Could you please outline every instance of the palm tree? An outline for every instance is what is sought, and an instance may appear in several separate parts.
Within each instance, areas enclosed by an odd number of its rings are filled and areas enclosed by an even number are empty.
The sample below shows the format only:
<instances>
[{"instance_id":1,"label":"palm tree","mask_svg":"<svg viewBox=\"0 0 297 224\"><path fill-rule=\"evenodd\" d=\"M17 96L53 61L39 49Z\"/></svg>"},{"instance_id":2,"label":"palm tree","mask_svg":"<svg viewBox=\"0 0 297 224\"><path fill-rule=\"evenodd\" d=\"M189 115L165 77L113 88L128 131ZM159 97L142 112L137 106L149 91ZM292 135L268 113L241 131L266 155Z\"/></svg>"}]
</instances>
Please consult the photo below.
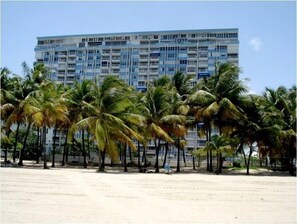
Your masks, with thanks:
<instances>
[{"instance_id":1,"label":"palm tree","mask_svg":"<svg viewBox=\"0 0 297 224\"><path fill-rule=\"evenodd\" d=\"M126 92L129 87L117 78L112 76L108 76L103 81L100 86L96 85L95 88L94 93L96 97L93 102L87 105L89 112L88 116L76 124L76 128L89 128L91 134L94 135L95 140L98 147L99 163L99 171L104 171L105 163L105 156L108 155L114 162L118 157L118 151L117 149L118 143L126 144L134 150L136 149L132 139L133 137L141 141L141 137L124 122L128 120L132 123L140 123L140 117L134 114L127 113L130 107L134 107L132 101L126 96Z\"/></svg>"},{"instance_id":2,"label":"palm tree","mask_svg":"<svg viewBox=\"0 0 297 224\"><path fill-rule=\"evenodd\" d=\"M238 138L240 143L246 144L249 148L249 152L247 160L247 175L249 175L250 162L251 156L254 151L254 144L257 143L259 149L263 146L273 148L279 148L279 142L278 137L280 129L279 125L273 122L272 122L274 115L268 111L263 110L263 105L265 105L265 100L263 97L252 95L247 95L245 101L245 103L240 107L244 110L245 117L238 122L236 129L232 135L232 137Z\"/></svg>"},{"instance_id":3,"label":"palm tree","mask_svg":"<svg viewBox=\"0 0 297 224\"><path fill-rule=\"evenodd\" d=\"M240 119L244 116L240 107L243 96L243 93L247 92L247 88L242 81L238 79L239 73L239 69L236 65L229 63L216 65L216 70L214 75L207 79L202 79L198 84L196 88L198 89L188 98L187 103L191 106L195 114L196 120L204 123L208 130L207 140L211 142L211 135L212 125L216 126L221 134L229 132L228 128L230 128L228 124L232 123L232 122ZM212 161L212 150L209 151L210 157L210 164ZM209 169L212 173L212 164ZM221 172L221 166L219 170Z\"/></svg>"},{"instance_id":4,"label":"palm tree","mask_svg":"<svg viewBox=\"0 0 297 224\"><path fill-rule=\"evenodd\" d=\"M167 115L168 115L171 109L170 100L170 94L168 94L168 90L161 86L156 87L149 85L145 96L143 97L142 102L144 106L144 109L143 113L146 119L145 124L145 135L147 139L151 139L155 142L156 158L156 165L155 163L156 168L155 172L158 173L159 171L159 159L160 141L163 140L166 142L173 143L173 140L162 127L162 123L161 119Z\"/></svg>"},{"instance_id":5,"label":"palm tree","mask_svg":"<svg viewBox=\"0 0 297 224\"><path fill-rule=\"evenodd\" d=\"M67 102L69 107L69 111L72 116L71 119L72 124L74 125L88 116L88 105L94 100L95 96L96 95L92 95L92 91L93 87L92 85L92 81L88 80L84 80L80 83L76 82L74 88L69 91L70 92L66 94L67 98ZM85 144L85 128L81 129L82 142L82 146L81 150L83 155L84 161L84 168L87 168L87 154Z\"/></svg>"},{"instance_id":6,"label":"palm tree","mask_svg":"<svg viewBox=\"0 0 297 224\"><path fill-rule=\"evenodd\" d=\"M233 149L231 145L231 140L223 135L214 135L213 137L212 135L212 140L207 142L205 147L203 147L198 150L196 150L194 154L198 155L202 153L204 152L202 151L211 151L209 150L216 152L217 158L217 167L216 174L217 174L221 173L219 171L222 161L220 157L221 154L223 153L227 153L231 154L233 153Z\"/></svg>"},{"instance_id":7,"label":"palm tree","mask_svg":"<svg viewBox=\"0 0 297 224\"><path fill-rule=\"evenodd\" d=\"M267 105L264 113L269 110L270 114L275 116L269 116L270 119L272 119L271 122L280 126L281 130L279 134L279 138L281 145L278 150L281 156L282 167L285 160L287 168L289 167L290 173L293 174L293 160L296 155L296 86L294 86L289 90L284 87L279 87L275 90L270 88L266 88L264 95Z\"/></svg>"},{"instance_id":8,"label":"palm tree","mask_svg":"<svg viewBox=\"0 0 297 224\"><path fill-rule=\"evenodd\" d=\"M58 121L63 123L68 121L67 114L67 108L65 104L57 96L55 91L55 87L54 83L48 82L50 83L45 83L41 85L39 90L34 93L34 98L32 98L32 103L38 110L32 117L35 123L38 127L42 127L42 144L44 155L44 169L48 169L46 162L46 129L54 126Z\"/></svg>"}]
</instances>

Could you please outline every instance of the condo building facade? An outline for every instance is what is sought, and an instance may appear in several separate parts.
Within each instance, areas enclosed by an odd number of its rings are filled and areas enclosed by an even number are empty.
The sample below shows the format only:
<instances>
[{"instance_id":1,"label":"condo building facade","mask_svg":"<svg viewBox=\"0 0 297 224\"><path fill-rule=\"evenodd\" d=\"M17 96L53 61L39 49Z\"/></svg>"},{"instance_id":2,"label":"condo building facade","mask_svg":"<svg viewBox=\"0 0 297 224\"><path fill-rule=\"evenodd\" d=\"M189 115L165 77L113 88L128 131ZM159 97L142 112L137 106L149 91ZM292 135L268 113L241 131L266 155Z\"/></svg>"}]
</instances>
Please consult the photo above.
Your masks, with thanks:
<instances>
[{"instance_id":1,"label":"condo building facade","mask_svg":"<svg viewBox=\"0 0 297 224\"><path fill-rule=\"evenodd\" d=\"M96 78L101 80L108 75L114 75L140 90L145 89L148 81L150 82L164 75L173 75L179 71L183 73L195 75L198 80L201 77L212 75L215 70L215 66L216 62L225 62L229 61L238 64L238 52L239 48L238 33L238 29L212 29L208 30L194 30L172 31L144 32L99 34L78 35L60 36L38 37L35 49L36 63L43 63L50 69L51 73L50 78L55 81L69 85L73 85L74 81L80 81L84 79L94 80Z\"/></svg>"},{"instance_id":2,"label":"condo building facade","mask_svg":"<svg viewBox=\"0 0 297 224\"><path fill-rule=\"evenodd\" d=\"M117 76L128 84L141 91L145 91L147 84L160 77L165 75L172 76L178 72L195 75L195 81L202 77L211 76L215 71L215 66L218 62L222 63L229 62L239 65L239 50L238 29L234 28L228 29L208 29L163 31L96 34L59 36L38 37L35 52L36 63L43 63L50 69L50 78L54 81L61 83L65 85L73 86L75 81L79 82L85 79L102 81L107 75L112 75ZM196 130L190 130L187 137L187 149L198 148L201 141L197 141L197 134Z\"/></svg>"}]
</instances>

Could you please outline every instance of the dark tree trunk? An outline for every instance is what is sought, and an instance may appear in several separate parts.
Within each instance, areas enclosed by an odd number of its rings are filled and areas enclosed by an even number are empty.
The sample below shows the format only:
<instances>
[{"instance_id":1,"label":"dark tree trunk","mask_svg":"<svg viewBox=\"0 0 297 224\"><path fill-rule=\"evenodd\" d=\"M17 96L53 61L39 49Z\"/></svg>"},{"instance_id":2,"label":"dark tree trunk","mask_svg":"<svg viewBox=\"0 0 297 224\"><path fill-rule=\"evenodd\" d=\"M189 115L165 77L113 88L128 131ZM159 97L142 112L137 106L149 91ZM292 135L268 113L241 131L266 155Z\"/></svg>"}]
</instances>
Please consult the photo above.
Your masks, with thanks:
<instances>
[{"instance_id":1,"label":"dark tree trunk","mask_svg":"<svg viewBox=\"0 0 297 224\"><path fill-rule=\"evenodd\" d=\"M165 144L165 152L164 159L163 163L162 168L164 168L167 160L167 158L168 150L169 146L167 141Z\"/></svg>"},{"instance_id":2,"label":"dark tree trunk","mask_svg":"<svg viewBox=\"0 0 297 224\"><path fill-rule=\"evenodd\" d=\"M252 146L251 144L250 149L250 150L247 163L247 173L245 174L249 175L249 169L251 156L253 151Z\"/></svg>"},{"instance_id":3,"label":"dark tree trunk","mask_svg":"<svg viewBox=\"0 0 297 224\"><path fill-rule=\"evenodd\" d=\"M65 166L66 153L67 149L68 133L69 129L67 129L66 132L65 140L63 150L62 167L63 166Z\"/></svg>"},{"instance_id":4,"label":"dark tree trunk","mask_svg":"<svg viewBox=\"0 0 297 224\"><path fill-rule=\"evenodd\" d=\"M29 133L31 125L31 123L28 123L28 124L24 140L23 146L20 152L18 165L21 166L23 166L23 163L24 153L26 149L27 140Z\"/></svg>"},{"instance_id":5,"label":"dark tree trunk","mask_svg":"<svg viewBox=\"0 0 297 224\"><path fill-rule=\"evenodd\" d=\"M40 143L39 145L40 139L40 129L38 126L37 130L37 134L36 149L36 162L38 165L39 162L39 158L40 154L39 150L40 152Z\"/></svg>"},{"instance_id":6,"label":"dark tree trunk","mask_svg":"<svg viewBox=\"0 0 297 224\"><path fill-rule=\"evenodd\" d=\"M213 168L212 161L213 163L212 159L213 161L212 156L212 151L210 148L209 155L210 162L209 165L209 172L213 172ZM209 133L208 131L209 137L208 135L208 140L211 141L211 127L209 127Z\"/></svg>"},{"instance_id":7,"label":"dark tree trunk","mask_svg":"<svg viewBox=\"0 0 297 224\"><path fill-rule=\"evenodd\" d=\"M86 168L87 168L87 157L86 159L87 155L85 147L84 134L84 129L82 129L82 144L83 158L83 167Z\"/></svg>"},{"instance_id":8,"label":"dark tree trunk","mask_svg":"<svg viewBox=\"0 0 297 224\"><path fill-rule=\"evenodd\" d=\"M141 168L140 157L140 144L138 140L138 146L137 144L138 150L137 148L138 152L138 168L140 169Z\"/></svg>"},{"instance_id":9,"label":"dark tree trunk","mask_svg":"<svg viewBox=\"0 0 297 224\"><path fill-rule=\"evenodd\" d=\"M209 161L210 163L209 154L209 150L207 150L207 171L211 170L210 169L210 168Z\"/></svg>"},{"instance_id":10,"label":"dark tree trunk","mask_svg":"<svg viewBox=\"0 0 297 224\"><path fill-rule=\"evenodd\" d=\"M130 162L131 164L132 162L132 152L131 147L128 147L129 156Z\"/></svg>"},{"instance_id":11,"label":"dark tree trunk","mask_svg":"<svg viewBox=\"0 0 297 224\"><path fill-rule=\"evenodd\" d=\"M91 159L90 150L90 135L88 131L87 136L87 149L89 161Z\"/></svg>"},{"instance_id":12,"label":"dark tree trunk","mask_svg":"<svg viewBox=\"0 0 297 224\"><path fill-rule=\"evenodd\" d=\"M146 147L144 146L143 146L143 155L142 157L144 164L145 169L147 166L146 151Z\"/></svg>"},{"instance_id":13,"label":"dark tree trunk","mask_svg":"<svg viewBox=\"0 0 297 224\"><path fill-rule=\"evenodd\" d=\"M106 155L106 151L104 151L106 150L102 151L102 164L101 162L102 169L100 170L104 171L105 169L105 161Z\"/></svg>"},{"instance_id":14,"label":"dark tree trunk","mask_svg":"<svg viewBox=\"0 0 297 224\"><path fill-rule=\"evenodd\" d=\"M56 141L57 128L55 126L54 131L53 141L53 145L52 149L53 147L52 154L52 163L51 167L55 167L55 158L56 144L55 145Z\"/></svg>"},{"instance_id":15,"label":"dark tree trunk","mask_svg":"<svg viewBox=\"0 0 297 224\"><path fill-rule=\"evenodd\" d=\"M156 162L155 166L156 170L155 168L155 173L159 173L159 154L160 142L160 138L158 141L158 145L156 141L155 140L156 154Z\"/></svg>"},{"instance_id":16,"label":"dark tree trunk","mask_svg":"<svg viewBox=\"0 0 297 224\"><path fill-rule=\"evenodd\" d=\"M187 167L186 162L185 153L185 149L183 147L182 151L183 155L184 166Z\"/></svg>"},{"instance_id":17,"label":"dark tree trunk","mask_svg":"<svg viewBox=\"0 0 297 224\"><path fill-rule=\"evenodd\" d=\"M210 166L209 164L210 168L209 166L209 172L213 172L213 168L212 161L213 163L212 154L212 150L209 151L209 152Z\"/></svg>"},{"instance_id":18,"label":"dark tree trunk","mask_svg":"<svg viewBox=\"0 0 297 224\"><path fill-rule=\"evenodd\" d=\"M47 167L46 152L46 126L43 127L42 136L42 140L43 154L43 158L44 162L43 167L45 169L49 169L48 165Z\"/></svg>"},{"instance_id":19,"label":"dark tree trunk","mask_svg":"<svg viewBox=\"0 0 297 224\"><path fill-rule=\"evenodd\" d=\"M14 151L13 149L13 162L15 162L16 156L16 151L18 139L19 130L20 122L17 122L17 128L15 134Z\"/></svg>"},{"instance_id":20,"label":"dark tree trunk","mask_svg":"<svg viewBox=\"0 0 297 224\"><path fill-rule=\"evenodd\" d=\"M177 157L177 167L176 172L180 172L180 139L178 136L177 141L177 150L178 148Z\"/></svg>"},{"instance_id":21,"label":"dark tree trunk","mask_svg":"<svg viewBox=\"0 0 297 224\"><path fill-rule=\"evenodd\" d=\"M218 175L219 173L219 154L217 151L217 156L216 169L215 173Z\"/></svg>"},{"instance_id":22,"label":"dark tree trunk","mask_svg":"<svg viewBox=\"0 0 297 224\"><path fill-rule=\"evenodd\" d=\"M220 152L219 155L219 173L222 173L223 161L222 152Z\"/></svg>"},{"instance_id":23,"label":"dark tree trunk","mask_svg":"<svg viewBox=\"0 0 297 224\"><path fill-rule=\"evenodd\" d=\"M102 151L99 150L99 159L98 157L99 161L99 171L103 172L105 169L105 156L106 154L105 149Z\"/></svg>"},{"instance_id":24,"label":"dark tree trunk","mask_svg":"<svg viewBox=\"0 0 297 224\"><path fill-rule=\"evenodd\" d=\"M127 147L125 144L124 149L124 159L123 157L124 163L124 172L128 172L127 165L127 160L126 162L127 154Z\"/></svg>"},{"instance_id":25,"label":"dark tree trunk","mask_svg":"<svg viewBox=\"0 0 297 224\"><path fill-rule=\"evenodd\" d=\"M195 167L195 158L196 157L192 156L193 168L193 170L197 169Z\"/></svg>"}]
</instances>

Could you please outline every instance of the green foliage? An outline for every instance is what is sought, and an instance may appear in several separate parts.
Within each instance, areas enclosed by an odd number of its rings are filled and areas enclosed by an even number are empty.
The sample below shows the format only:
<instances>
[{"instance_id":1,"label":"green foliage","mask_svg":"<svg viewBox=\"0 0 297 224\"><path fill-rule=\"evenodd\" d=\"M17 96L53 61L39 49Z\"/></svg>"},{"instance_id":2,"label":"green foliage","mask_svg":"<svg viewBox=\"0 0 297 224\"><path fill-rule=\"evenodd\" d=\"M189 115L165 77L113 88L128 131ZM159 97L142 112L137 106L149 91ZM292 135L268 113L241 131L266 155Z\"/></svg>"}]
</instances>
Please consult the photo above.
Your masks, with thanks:
<instances>
[{"instance_id":1,"label":"green foliage","mask_svg":"<svg viewBox=\"0 0 297 224\"><path fill-rule=\"evenodd\" d=\"M239 80L240 69L232 63L217 64L215 74L210 77L199 80L193 88L193 76L177 72L173 77L164 76L148 84L146 93L140 93L114 76L108 76L104 79L93 82L87 80L75 84L74 88L66 88L62 85L48 80L49 71L43 64L36 64L32 70L23 62L23 77L14 75L6 68L1 68L1 118L4 123L4 130L1 139L2 145L10 148L14 145L21 147L24 141L25 133L21 128L18 132L10 132L9 136L5 136L13 124L30 124L34 127L56 127L62 130L69 130L69 140L77 130L82 130L91 135L91 149L105 151L110 158L118 159L118 145L129 145L133 151L137 148L132 140L136 139L146 146L149 140L163 140L177 147L184 147L185 143L184 139L189 126L194 126L199 122L204 124L199 131L199 136L208 139L206 146L193 152L194 156L205 156L209 149L216 154L233 155L236 151L241 152L242 145L251 145L257 143L261 157L268 156L283 156L287 158L296 158L296 85L290 88L280 87L276 89L266 88L263 95L248 95L245 80ZM27 142L27 152L33 152L36 141L36 136L31 130ZM77 139L74 148L74 154L85 143ZM215 127L219 130L219 136L212 136L211 130ZM72 150L71 143L68 148Z\"/></svg>"}]
</instances>

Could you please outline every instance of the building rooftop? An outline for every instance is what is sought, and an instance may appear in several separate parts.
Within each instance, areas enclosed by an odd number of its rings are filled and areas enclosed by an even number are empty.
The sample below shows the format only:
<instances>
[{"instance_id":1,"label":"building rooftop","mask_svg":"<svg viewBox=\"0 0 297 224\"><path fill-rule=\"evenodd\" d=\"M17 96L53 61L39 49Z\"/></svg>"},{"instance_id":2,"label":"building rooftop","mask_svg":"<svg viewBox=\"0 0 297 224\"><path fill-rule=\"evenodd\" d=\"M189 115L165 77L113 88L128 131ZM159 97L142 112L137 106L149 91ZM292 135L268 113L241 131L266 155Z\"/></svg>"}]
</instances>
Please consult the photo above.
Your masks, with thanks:
<instances>
[{"instance_id":1,"label":"building rooftop","mask_svg":"<svg viewBox=\"0 0 297 224\"><path fill-rule=\"evenodd\" d=\"M180 33L201 32L201 33L206 32L227 32L225 31L232 32L238 32L238 28L221 28L219 29L203 29L183 30L177 30L157 31L146 31L132 32L112 33L107 33L87 34L83 34L67 35L47 36L37 37L38 40L55 38L82 37L104 36L109 36L126 35L145 34L150 34L163 33L167 34Z\"/></svg>"}]
</instances>

